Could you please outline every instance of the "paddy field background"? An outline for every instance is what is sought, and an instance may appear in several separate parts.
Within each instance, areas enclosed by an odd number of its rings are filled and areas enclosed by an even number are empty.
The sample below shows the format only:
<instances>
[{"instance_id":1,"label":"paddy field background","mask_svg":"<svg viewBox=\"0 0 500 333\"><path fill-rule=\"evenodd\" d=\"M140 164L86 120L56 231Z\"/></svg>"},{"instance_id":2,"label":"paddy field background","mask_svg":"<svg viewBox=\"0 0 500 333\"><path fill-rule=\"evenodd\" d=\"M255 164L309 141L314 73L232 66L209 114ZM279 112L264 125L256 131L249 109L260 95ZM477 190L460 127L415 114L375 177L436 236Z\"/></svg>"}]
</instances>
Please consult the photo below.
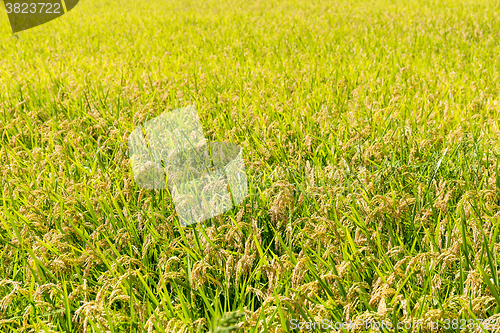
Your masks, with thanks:
<instances>
[{"instance_id":1,"label":"paddy field background","mask_svg":"<svg viewBox=\"0 0 500 333\"><path fill-rule=\"evenodd\" d=\"M2 4L0 10L0 332L280 332L293 330L291 322L370 320L390 323L481 319L500 320L499 241L500 225L499 121L500 107L500 7L497 1L389 1L293 0L287 1L85 0L62 18L13 36ZM128 155L128 136L137 125L164 112L195 104L208 139L243 146L250 194L240 206L193 228L180 228L169 193L140 189L134 182Z\"/></svg>"}]
</instances>

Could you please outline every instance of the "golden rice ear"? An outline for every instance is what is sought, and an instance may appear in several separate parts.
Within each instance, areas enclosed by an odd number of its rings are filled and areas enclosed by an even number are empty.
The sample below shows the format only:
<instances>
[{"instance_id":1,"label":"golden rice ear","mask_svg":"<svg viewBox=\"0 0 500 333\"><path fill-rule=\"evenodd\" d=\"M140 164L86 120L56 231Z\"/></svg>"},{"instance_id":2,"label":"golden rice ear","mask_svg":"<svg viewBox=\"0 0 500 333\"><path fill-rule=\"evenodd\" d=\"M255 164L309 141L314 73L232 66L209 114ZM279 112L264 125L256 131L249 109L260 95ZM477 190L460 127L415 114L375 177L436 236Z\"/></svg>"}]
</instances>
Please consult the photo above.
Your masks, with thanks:
<instances>
[{"instance_id":1,"label":"golden rice ear","mask_svg":"<svg viewBox=\"0 0 500 333\"><path fill-rule=\"evenodd\" d=\"M5 0L4 3L13 33L15 33L41 25L57 18L63 15L73 8L78 4L79 0L44 0L43 2L38 0Z\"/></svg>"}]
</instances>

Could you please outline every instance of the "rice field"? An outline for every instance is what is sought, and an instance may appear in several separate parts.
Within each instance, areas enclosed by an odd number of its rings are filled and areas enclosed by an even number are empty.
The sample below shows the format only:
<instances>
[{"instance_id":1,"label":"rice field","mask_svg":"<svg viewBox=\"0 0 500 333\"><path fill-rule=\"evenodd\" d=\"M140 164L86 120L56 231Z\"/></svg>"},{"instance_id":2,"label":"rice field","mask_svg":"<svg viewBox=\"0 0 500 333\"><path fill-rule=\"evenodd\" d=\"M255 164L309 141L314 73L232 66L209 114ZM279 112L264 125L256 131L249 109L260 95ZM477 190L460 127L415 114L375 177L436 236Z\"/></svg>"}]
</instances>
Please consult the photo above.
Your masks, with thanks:
<instances>
[{"instance_id":1,"label":"rice field","mask_svg":"<svg viewBox=\"0 0 500 333\"><path fill-rule=\"evenodd\" d=\"M267 1L217 0L84 0L68 14L41 26L13 35L1 3L0 14L0 332L275 332L330 331L307 323L378 322L395 327L384 332L500 331L500 290L498 257L500 249L500 178L498 157L500 153L500 9L498 1L444 0L271 0ZM147 120L187 105L196 105L206 137L211 141L230 142L243 147L249 196L230 211L191 227L180 227L169 191L141 189L135 184L128 155L128 138L133 129ZM352 332L376 331L363 325L330 330ZM403 323L422 323L419 329L406 328Z\"/></svg>"}]
</instances>

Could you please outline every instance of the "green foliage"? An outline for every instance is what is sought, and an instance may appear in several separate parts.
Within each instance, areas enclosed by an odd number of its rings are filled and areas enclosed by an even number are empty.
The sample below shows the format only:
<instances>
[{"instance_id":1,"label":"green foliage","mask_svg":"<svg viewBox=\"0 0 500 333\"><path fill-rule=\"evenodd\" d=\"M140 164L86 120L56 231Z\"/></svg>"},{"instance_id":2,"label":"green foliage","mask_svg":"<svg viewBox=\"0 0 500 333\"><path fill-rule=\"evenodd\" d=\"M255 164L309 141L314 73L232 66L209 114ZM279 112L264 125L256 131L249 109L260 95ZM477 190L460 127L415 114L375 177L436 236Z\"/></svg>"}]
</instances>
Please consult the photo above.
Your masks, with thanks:
<instances>
[{"instance_id":1,"label":"green foliage","mask_svg":"<svg viewBox=\"0 0 500 333\"><path fill-rule=\"evenodd\" d=\"M347 322L359 319L392 322L499 318L500 296L498 253L500 246L500 176L498 172L500 114L499 31L498 3L491 1L346 1L342 0L204 1L102 1L86 0L61 18L13 37L4 14L0 23L0 332L196 332L215 331L270 332L289 331L290 320ZM213 141L232 142L244 148L250 194L239 207L191 228L180 228L169 191L143 190L134 183L128 156L128 135L137 125L164 112L195 103L207 137Z\"/></svg>"}]
</instances>

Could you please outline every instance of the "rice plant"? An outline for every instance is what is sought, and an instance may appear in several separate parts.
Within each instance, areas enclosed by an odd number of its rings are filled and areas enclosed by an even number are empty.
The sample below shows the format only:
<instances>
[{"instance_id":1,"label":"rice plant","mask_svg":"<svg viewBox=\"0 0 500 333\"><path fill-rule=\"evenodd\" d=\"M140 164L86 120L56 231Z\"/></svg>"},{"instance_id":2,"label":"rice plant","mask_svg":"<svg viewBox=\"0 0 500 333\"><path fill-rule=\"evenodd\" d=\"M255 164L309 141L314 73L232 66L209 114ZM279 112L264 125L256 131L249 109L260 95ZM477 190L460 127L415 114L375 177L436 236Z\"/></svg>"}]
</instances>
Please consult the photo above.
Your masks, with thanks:
<instances>
[{"instance_id":1,"label":"rice plant","mask_svg":"<svg viewBox=\"0 0 500 333\"><path fill-rule=\"evenodd\" d=\"M500 331L500 298L499 270L500 228L499 120L500 112L500 11L497 1L445 0L360 0L180 1L85 0L63 17L13 36L6 15L0 14L0 332L268 332L309 331L307 324L327 320L333 323L364 322L391 323L397 332L414 331L397 323L422 323L421 331ZM243 148L249 194L241 204L223 214L190 227L181 227L169 191L141 189L134 181L128 154L128 137L135 127L159 115L189 105L196 105L207 140L233 143ZM370 331L365 326L337 331ZM462 320L473 325L460 329Z\"/></svg>"}]
</instances>

